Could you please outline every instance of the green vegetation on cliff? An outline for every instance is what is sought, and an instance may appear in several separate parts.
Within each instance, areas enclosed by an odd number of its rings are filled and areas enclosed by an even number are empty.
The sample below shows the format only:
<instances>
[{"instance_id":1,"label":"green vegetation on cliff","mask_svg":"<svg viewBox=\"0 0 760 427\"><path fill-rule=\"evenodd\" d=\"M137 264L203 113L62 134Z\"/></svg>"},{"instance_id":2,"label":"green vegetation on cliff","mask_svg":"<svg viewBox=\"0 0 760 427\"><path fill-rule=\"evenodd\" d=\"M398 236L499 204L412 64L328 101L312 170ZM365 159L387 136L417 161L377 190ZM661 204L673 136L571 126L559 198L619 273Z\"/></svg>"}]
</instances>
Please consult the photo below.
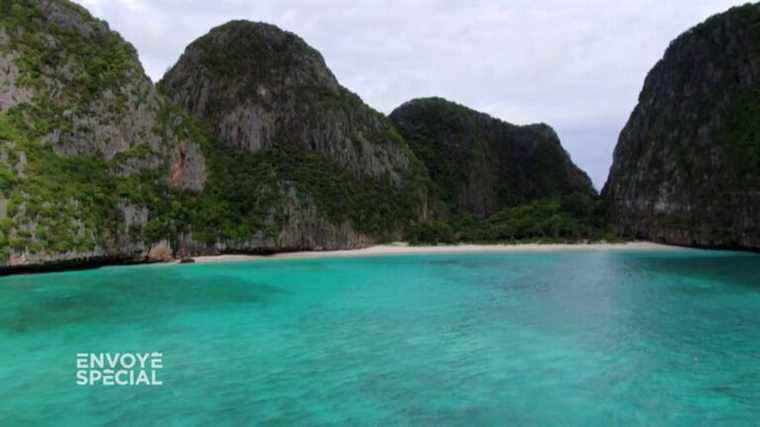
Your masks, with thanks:
<instances>
[{"instance_id":1,"label":"green vegetation on cliff","mask_svg":"<svg viewBox=\"0 0 760 427\"><path fill-rule=\"evenodd\" d=\"M0 6L3 12L0 18L0 54L18 69L19 77L10 83L16 91L5 94L8 99L19 97L24 101L0 114L0 149L3 159L2 196L7 202L2 233L7 245L0 256L7 258L11 250L21 253L91 251L111 232L117 232L120 221L113 200L114 179L110 174L107 162L96 154L97 150L83 150L70 156L59 155L53 147L65 147L68 139L81 132L77 118L92 113L92 105L105 92L114 98L112 114L119 114L118 107L127 101L121 89L124 79L142 70L132 47L77 5L63 1L4 0Z\"/></svg>"},{"instance_id":2,"label":"green vegetation on cliff","mask_svg":"<svg viewBox=\"0 0 760 427\"><path fill-rule=\"evenodd\" d=\"M728 159L733 166L736 176L736 188L745 191L751 191L760 189L760 141L760 84L754 89L743 91L737 91L734 97L735 101L725 115L725 125L717 131L716 139L725 147ZM757 21L760 26L760 16Z\"/></svg>"},{"instance_id":3,"label":"green vegetation on cliff","mask_svg":"<svg viewBox=\"0 0 760 427\"><path fill-rule=\"evenodd\" d=\"M174 139L159 140L157 136L176 126L176 122L159 122L158 115L162 107L149 80L144 74L134 49L104 23L92 17L81 7L64 0L29 1L25 0L5 0L2 7L5 12L0 19L0 58L18 73L4 75L5 99L13 101L0 115L0 168L2 175L0 202L4 201L5 209L0 214L2 238L7 244L0 255L4 261L12 254L46 262L62 256L83 257L128 257L155 241L151 236L168 234L165 224L178 224L177 214L159 218L171 200L182 199L182 190L170 188L166 179ZM145 211L145 217L136 222L125 217L126 210Z\"/></svg>"},{"instance_id":4,"label":"green vegetation on cliff","mask_svg":"<svg viewBox=\"0 0 760 427\"><path fill-rule=\"evenodd\" d=\"M174 223L188 225L186 230L177 230L169 226L162 229L163 233L154 237L169 239L178 233L192 231L200 242L211 244L221 240L243 241L262 231L275 240L288 221L287 215L288 193L292 188L298 197L312 198L318 211L331 223L338 224L349 221L357 231L384 239L389 231L401 229L415 220L414 209L422 183L410 180L407 187L397 187L386 177L357 179L334 161L317 152L312 152L295 145L284 144L271 147L254 153L244 152L224 144L212 137L204 126L185 116L184 125L176 130L196 141L203 141L202 147L208 165L209 175L206 187L201 194L187 193L179 197L179 212L167 211L157 217L171 218ZM172 114L183 115L176 107Z\"/></svg>"},{"instance_id":5,"label":"green vegetation on cliff","mask_svg":"<svg viewBox=\"0 0 760 427\"><path fill-rule=\"evenodd\" d=\"M170 69L158 85L162 92L190 112L196 120L207 124L211 133L222 145L207 153L212 165L211 191L218 195L217 200L237 209L240 202L224 202L235 189L214 190L213 169L243 175L247 169L263 171L255 180L287 192L294 191L297 199L313 203L316 209L280 222L286 233L304 222L327 223L349 241L355 231L376 241L399 236L407 226L421 218L426 197L426 170L385 116L363 103L359 97L340 85L326 65L321 55L298 36L268 24L243 21L233 21L215 28L189 45L177 64ZM225 161L218 158L221 152L248 165L238 170L236 164L213 165ZM289 205L297 203L290 194L282 201ZM230 179L219 175L221 183ZM351 229L341 228L346 223Z\"/></svg>"},{"instance_id":6,"label":"green vegetation on cliff","mask_svg":"<svg viewBox=\"0 0 760 427\"><path fill-rule=\"evenodd\" d=\"M612 241L619 239L607 229L604 205L601 200L587 195L577 193L572 195L556 198L549 198L537 200L511 208L504 209L484 220L477 219L469 215L455 216L445 220L439 220L415 226L410 229L408 236L409 241L414 244L433 244L463 242L472 243L566 242L595 241L605 240Z\"/></svg>"},{"instance_id":7,"label":"green vegetation on cliff","mask_svg":"<svg viewBox=\"0 0 760 427\"><path fill-rule=\"evenodd\" d=\"M465 215L486 218L503 209L513 207L543 198L558 197L575 193L591 195L596 194L587 175L573 164L553 130L545 125L516 126L440 98L426 98L409 101L391 113L390 117L413 151L427 166L437 196L444 202L445 210L439 214Z\"/></svg>"},{"instance_id":8,"label":"green vegetation on cliff","mask_svg":"<svg viewBox=\"0 0 760 427\"><path fill-rule=\"evenodd\" d=\"M338 83L318 53L297 36L270 25L237 21L217 28L192 44L156 89L144 73L133 47L82 8L66 0L0 0L0 265L57 263L65 260L142 259L158 243L165 240L177 255L324 248L349 248L407 236L416 242L459 241L514 241L530 239L579 239L601 235L594 197L588 178L571 163L552 130L546 126L515 127L448 103L433 104L443 108L410 129L407 118L395 124ZM464 151L448 150L464 140Z\"/></svg>"},{"instance_id":9,"label":"green vegetation on cliff","mask_svg":"<svg viewBox=\"0 0 760 427\"><path fill-rule=\"evenodd\" d=\"M412 157L402 166L359 176L330 155L329 139L321 152L299 144L273 144L257 152L240 151L211 136L210 126L191 117L158 94L142 70L133 47L80 7L65 0L5 0L0 6L5 13L0 17L0 59L7 62L0 98L0 144L0 262L6 262L12 254L25 257L33 263L54 261L69 256L76 258L138 256L158 241L165 240L177 251L189 239L188 251L209 252L219 244L232 250L247 251L319 245L322 229L314 221L339 226L350 223L354 230L380 240L394 236L418 218L419 203L425 192L424 167ZM361 135L374 145L394 144L403 152L404 142L380 114L364 105L357 96L342 88L316 88L299 92L312 114L300 117L313 126L322 126L320 111L334 110L333 118L368 123ZM293 221L302 228L281 240ZM302 64L281 63L296 73ZM340 239L325 246L352 244Z\"/></svg>"},{"instance_id":10,"label":"green vegetation on cliff","mask_svg":"<svg viewBox=\"0 0 760 427\"><path fill-rule=\"evenodd\" d=\"M750 249L760 248L760 158L760 72L756 64L760 63L760 4L747 4L714 16L681 35L669 45L663 57L648 74L637 106L620 135L609 180L603 192L610 206L610 220L617 232L624 235L682 245Z\"/></svg>"},{"instance_id":11,"label":"green vegetation on cliff","mask_svg":"<svg viewBox=\"0 0 760 427\"><path fill-rule=\"evenodd\" d=\"M441 202L436 208L437 220L415 226L409 230L409 239L416 243L433 243L463 241L472 242L511 242L542 239L572 241L601 239L607 234L601 202L586 175L574 165L562 147L554 131L546 125L516 126L440 98L415 99L396 109L390 116L414 152L427 166L432 183L433 193Z\"/></svg>"}]
</instances>

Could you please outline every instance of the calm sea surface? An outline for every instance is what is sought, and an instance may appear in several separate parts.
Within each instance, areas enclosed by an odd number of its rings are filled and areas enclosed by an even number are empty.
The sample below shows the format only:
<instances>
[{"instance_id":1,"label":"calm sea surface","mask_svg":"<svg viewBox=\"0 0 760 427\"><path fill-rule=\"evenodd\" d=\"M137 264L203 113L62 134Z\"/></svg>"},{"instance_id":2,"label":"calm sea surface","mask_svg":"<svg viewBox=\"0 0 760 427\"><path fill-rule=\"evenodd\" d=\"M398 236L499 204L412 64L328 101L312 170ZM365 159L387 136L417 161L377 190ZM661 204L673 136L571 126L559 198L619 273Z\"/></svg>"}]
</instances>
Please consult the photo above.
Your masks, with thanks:
<instances>
[{"instance_id":1,"label":"calm sea surface","mask_svg":"<svg viewBox=\"0 0 760 427\"><path fill-rule=\"evenodd\" d=\"M392 425L751 425L760 423L760 255L670 249L643 252L580 252L426 255L296 260L269 260L225 264L119 267L76 272L3 277L0 283L0 425L248 425L252 424L317 425L331 424ZM76 354L81 353L162 352L164 367L158 373L163 386L81 386L76 384Z\"/></svg>"}]
</instances>

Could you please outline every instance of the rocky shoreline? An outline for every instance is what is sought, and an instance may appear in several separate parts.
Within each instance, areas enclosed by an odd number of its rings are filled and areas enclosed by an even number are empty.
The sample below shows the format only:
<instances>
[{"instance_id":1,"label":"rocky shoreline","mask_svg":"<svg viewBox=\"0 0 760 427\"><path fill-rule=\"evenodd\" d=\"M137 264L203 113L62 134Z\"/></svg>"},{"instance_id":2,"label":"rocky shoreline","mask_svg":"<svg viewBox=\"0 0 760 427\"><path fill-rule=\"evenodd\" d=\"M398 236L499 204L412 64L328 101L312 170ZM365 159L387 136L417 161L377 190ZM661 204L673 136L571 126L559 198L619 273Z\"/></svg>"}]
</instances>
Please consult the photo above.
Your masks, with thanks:
<instances>
[{"instance_id":1,"label":"rocky shoreline","mask_svg":"<svg viewBox=\"0 0 760 427\"><path fill-rule=\"evenodd\" d=\"M323 258L336 257L357 257L426 254L450 254L516 252L596 251L640 250L645 251L674 249L678 247L643 241L620 243L578 243L556 244L523 243L511 244L460 244L429 246L413 246L404 242L382 245L376 245L353 249L337 250L305 250L300 247L277 251L253 251L245 252L213 253L206 255L190 255L182 257L167 257L161 259L137 256L132 258L118 257L83 258L54 262L0 267L0 276L20 274L44 273L96 269L102 267L146 264L209 263L244 261L269 259L270 260Z\"/></svg>"}]
</instances>

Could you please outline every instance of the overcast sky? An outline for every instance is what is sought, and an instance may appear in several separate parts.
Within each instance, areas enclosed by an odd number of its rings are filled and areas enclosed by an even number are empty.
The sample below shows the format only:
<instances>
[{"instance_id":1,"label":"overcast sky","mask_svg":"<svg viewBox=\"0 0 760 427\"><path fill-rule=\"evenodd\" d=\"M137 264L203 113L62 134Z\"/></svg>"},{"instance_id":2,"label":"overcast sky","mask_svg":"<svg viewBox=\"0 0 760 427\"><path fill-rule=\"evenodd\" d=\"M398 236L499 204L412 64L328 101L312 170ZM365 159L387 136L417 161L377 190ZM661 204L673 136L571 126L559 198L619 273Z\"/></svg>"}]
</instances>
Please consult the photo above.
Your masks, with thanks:
<instances>
[{"instance_id":1,"label":"overcast sky","mask_svg":"<svg viewBox=\"0 0 760 427\"><path fill-rule=\"evenodd\" d=\"M321 52L341 83L360 95L368 104L386 113L413 97L441 96L516 124L544 122L554 127L576 163L589 173L599 189L605 183L617 137L634 107L647 72L662 55L669 42L679 34L713 14L744 2L727 0L504 0L387 0L77 0L97 16L104 19L136 47L148 73L156 82L177 59L187 44L216 26L236 18L268 22L296 33Z\"/></svg>"}]
</instances>

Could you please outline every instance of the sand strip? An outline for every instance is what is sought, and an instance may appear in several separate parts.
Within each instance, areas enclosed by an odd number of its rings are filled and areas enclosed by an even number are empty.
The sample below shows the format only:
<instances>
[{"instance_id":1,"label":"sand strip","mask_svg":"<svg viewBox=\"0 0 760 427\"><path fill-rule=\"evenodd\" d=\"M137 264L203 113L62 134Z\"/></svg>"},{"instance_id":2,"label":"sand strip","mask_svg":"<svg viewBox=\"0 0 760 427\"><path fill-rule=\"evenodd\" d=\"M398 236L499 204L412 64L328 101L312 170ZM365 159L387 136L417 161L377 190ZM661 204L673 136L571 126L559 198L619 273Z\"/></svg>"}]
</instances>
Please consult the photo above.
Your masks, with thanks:
<instances>
[{"instance_id":1,"label":"sand strip","mask_svg":"<svg viewBox=\"0 0 760 427\"><path fill-rule=\"evenodd\" d=\"M438 246L412 246L402 243L374 246L366 248L351 250L292 252L265 256L253 255L234 255L202 256L192 258L199 263L207 263L228 262L267 259L296 259L334 257L355 257L393 255L417 254L456 253L489 252L509 252L532 251L537 252L570 251L649 250L665 250L675 248L671 246L647 242L630 242L626 243L560 244L528 244L496 245L473 245L469 244Z\"/></svg>"}]
</instances>

